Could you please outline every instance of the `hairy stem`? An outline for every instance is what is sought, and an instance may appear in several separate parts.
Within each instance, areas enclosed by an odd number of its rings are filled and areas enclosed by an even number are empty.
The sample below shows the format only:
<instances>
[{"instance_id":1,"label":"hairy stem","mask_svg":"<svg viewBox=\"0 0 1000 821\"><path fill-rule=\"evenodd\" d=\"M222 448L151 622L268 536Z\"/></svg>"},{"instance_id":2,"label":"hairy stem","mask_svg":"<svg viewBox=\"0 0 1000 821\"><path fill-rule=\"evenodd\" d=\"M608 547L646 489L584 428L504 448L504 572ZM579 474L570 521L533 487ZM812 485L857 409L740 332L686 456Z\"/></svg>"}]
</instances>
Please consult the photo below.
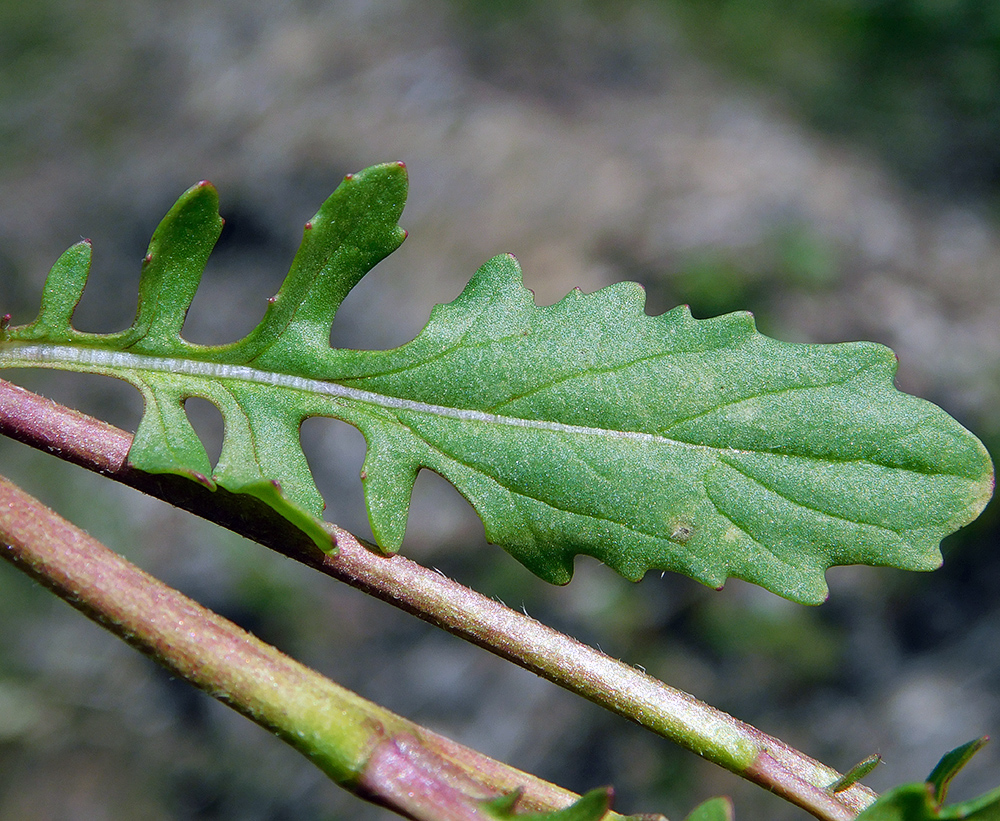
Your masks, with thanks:
<instances>
[{"instance_id":1,"label":"hairy stem","mask_svg":"<svg viewBox=\"0 0 1000 821\"><path fill-rule=\"evenodd\" d=\"M561 810L579 797L437 735L366 700L295 661L134 566L50 510L16 486L0 476L0 547L3 557L94 620L171 671L271 731L309 758L337 783L355 793L412 818L430 821L471 821L482 818L480 801L522 789L521 805L532 811ZM622 816L608 812L606 821Z\"/></svg>"},{"instance_id":2,"label":"hairy stem","mask_svg":"<svg viewBox=\"0 0 1000 821\"><path fill-rule=\"evenodd\" d=\"M214 494L193 482L174 477L141 473L129 467L126 458L132 438L125 432L44 399L0 380L0 432L180 506L393 604L587 698L772 791L826 821L848 821L875 800L876 793L859 783L835 794L828 788L840 777L840 773L747 724L598 651L400 556L381 556L345 530L330 526L338 548L337 556L326 555L264 505L217 490Z\"/></svg>"}]
</instances>

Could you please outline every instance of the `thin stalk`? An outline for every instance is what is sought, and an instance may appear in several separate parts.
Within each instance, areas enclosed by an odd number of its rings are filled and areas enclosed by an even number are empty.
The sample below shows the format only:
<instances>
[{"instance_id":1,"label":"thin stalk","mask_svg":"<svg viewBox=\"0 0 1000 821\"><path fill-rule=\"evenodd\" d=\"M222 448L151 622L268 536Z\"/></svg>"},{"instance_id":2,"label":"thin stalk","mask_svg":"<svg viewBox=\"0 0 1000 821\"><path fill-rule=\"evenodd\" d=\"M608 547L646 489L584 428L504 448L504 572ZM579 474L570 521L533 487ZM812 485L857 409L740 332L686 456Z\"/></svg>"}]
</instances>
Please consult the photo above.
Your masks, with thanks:
<instances>
[{"instance_id":1,"label":"thin stalk","mask_svg":"<svg viewBox=\"0 0 1000 821\"><path fill-rule=\"evenodd\" d=\"M483 818L480 801L522 789L521 805L534 812L566 808L579 796L502 764L433 733L366 700L290 658L128 562L0 476L0 554L95 621L171 671L271 731L305 755L337 783L367 799L421 821L470 821ZM609 812L604 821L623 817Z\"/></svg>"},{"instance_id":2,"label":"thin stalk","mask_svg":"<svg viewBox=\"0 0 1000 821\"><path fill-rule=\"evenodd\" d=\"M850 821L877 798L876 793L859 782L835 794L829 789L842 775L775 738L656 679L401 556L383 556L343 529L329 526L339 551L333 556L320 552L313 543L266 507L218 490L214 494L194 482L138 472L126 464L131 437L125 432L37 396L0 380L0 432L189 510L375 596L486 649L635 722L717 764L783 797L825 821Z\"/></svg>"}]
</instances>

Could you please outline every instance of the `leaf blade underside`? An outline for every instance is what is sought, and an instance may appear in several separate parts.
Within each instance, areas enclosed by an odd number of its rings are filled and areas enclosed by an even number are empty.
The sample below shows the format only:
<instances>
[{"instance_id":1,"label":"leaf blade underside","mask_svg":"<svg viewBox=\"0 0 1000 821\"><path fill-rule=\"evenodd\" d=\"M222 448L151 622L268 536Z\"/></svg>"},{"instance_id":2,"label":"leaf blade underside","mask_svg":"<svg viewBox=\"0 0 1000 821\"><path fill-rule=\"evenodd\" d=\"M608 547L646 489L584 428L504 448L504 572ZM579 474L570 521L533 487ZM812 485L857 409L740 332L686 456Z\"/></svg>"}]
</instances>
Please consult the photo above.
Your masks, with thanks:
<instances>
[{"instance_id":1,"label":"leaf blade underside","mask_svg":"<svg viewBox=\"0 0 1000 821\"><path fill-rule=\"evenodd\" d=\"M89 247L66 253L50 274L39 320L0 332L0 366L48 366L103 373L128 380L142 389L147 405L129 457L139 469L174 472L267 500L323 544L326 537L316 520L323 509L299 443L298 427L308 415L334 416L358 427L369 445L362 476L373 534L381 548L394 552L402 542L412 484L420 468L434 470L453 483L482 516L487 536L540 576L558 584L569 580L576 554L592 555L634 580L653 568L682 572L716 588L735 575L797 601L819 602L827 595L823 571L835 564L866 563L926 571L940 564L939 539L976 517L992 493L992 463L980 442L936 406L895 390L893 353L876 344L804 345L779 342L759 334L749 313L696 321L684 306L657 317L645 315L643 290L625 282L588 295L576 290L555 305L536 307L513 256L498 256L483 265L457 299L432 311L428 324L414 340L389 352L330 349L330 325L343 298L371 267L403 241L397 223L407 192L404 166L390 163L348 177L309 223L289 274L256 330L229 346L198 346L179 335L218 225L214 189L203 183L186 193L158 227L144 267L136 323L121 334L84 334L68 322L89 270ZM183 400L197 395L218 405L227 425L222 455L214 471L183 411Z\"/></svg>"}]
</instances>

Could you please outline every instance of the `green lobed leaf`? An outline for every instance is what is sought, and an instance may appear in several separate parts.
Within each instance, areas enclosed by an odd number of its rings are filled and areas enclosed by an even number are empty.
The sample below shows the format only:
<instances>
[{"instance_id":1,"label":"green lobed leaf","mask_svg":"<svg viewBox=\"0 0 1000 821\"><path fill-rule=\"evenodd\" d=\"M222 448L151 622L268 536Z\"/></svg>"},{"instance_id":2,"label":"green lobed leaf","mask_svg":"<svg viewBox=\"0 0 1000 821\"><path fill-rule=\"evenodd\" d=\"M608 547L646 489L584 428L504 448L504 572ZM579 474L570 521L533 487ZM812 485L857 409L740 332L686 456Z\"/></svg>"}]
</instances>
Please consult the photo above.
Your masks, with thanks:
<instances>
[{"instance_id":1,"label":"green lobed leaf","mask_svg":"<svg viewBox=\"0 0 1000 821\"><path fill-rule=\"evenodd\" d=\"M90 270L92 251L90 240L84 240L72 246L62 254L53 267L45 284L39 316L34 322L20 330L19 338L27 340L38 339L52 342L71 341L77 334L70 325L71 316L82 295Z\"/></svg>"},{"instance_id":2,"label":"green lobed leaf","mask_svg":"<svg viewBox=\"0 0 1000 821\"><path fill-rule=\"evenodd\" d=\"M147 403L129 458L141 470L176 473L265 500L331 550L319 518L323 505L298 441L301 421L313 414L338 418L359 427L369 446L361 477L373 533L382 549L396 551L402 543L413 482L420 469L432 469L453 483L482 516L487 536L544 579L568 582L576 554L596 556L632 580L653 568L679 571L716 588L735 575L797 601L820 602L826 595L824 572L831 565L861 563L927 571L940 564L939 540L977 516L993 491L992 463L981 443L938 407L895 390L893 352L876 344L802 345L781 342L759 334L747 312L696 321L685 306L656 317L645 315L642 287L623 282L589 295L576 290L555 305L536 307L513 256L498 256L482 266L456 301L435 308L426 327L412 342L390 351L333 350L329 345L330 326L344 297L374 264L397 247L405 235L397 224L407 193L403 164L387 164L348 176L310 222L288 275L257 328L242 340L223 346L193 346L179 334L219 227L215 190L204 182L185 193L156 230L142 273L137 320L121 334L87 334L73 329L69 320L88 273L90 247L70 249L50 272L39 318L27 327L0 327L0 367L54 367L107 374L135 383ZM214 469L182 409L187 397L207 398L221 408L226 428L222 454Z\"/></svg>"},{"instance_id":3,"label":"green lobed leaf","mask_svg":"<svg viewBox=\"0 0 1000 821\"><path fill-rule=\"evenodd\" d=\"M961 819L968 821L1000 821L1000 787L977 798L943 807L934 797L934 786L927 782L899 786L885 793L857 817L857 821L957 821Z\"/></svg>"},{"instance_id":4,"label":"green lobed leaf","mask_svg":"<svg viewBox=\"0 0 1000 821\"><path fill-rule=\"evenodd\" d=\"M962 818L968 821L1000 821L1000 787L978 797L956 804L944 806L944 802L951 780L987 742L987 738L983 737L964 744L946 754L935 767L925 782L900 786L884 794L858 816L858 821L957 821Z\"/></svg>"},{"instance_id":5,"label":"green lobed leaf","mask_svg":"<svg viewBox=\"0 0 1000 821\"><path fill-rule=\"evenodd\" d=\"M948 789L952 780L958 773L988 742L989 738L984 736L970 741L952 750L943 757L928 776L927 781L933 788L933 796L936 802L943 803L947 795Z\"/></svg>"}]
</instances>

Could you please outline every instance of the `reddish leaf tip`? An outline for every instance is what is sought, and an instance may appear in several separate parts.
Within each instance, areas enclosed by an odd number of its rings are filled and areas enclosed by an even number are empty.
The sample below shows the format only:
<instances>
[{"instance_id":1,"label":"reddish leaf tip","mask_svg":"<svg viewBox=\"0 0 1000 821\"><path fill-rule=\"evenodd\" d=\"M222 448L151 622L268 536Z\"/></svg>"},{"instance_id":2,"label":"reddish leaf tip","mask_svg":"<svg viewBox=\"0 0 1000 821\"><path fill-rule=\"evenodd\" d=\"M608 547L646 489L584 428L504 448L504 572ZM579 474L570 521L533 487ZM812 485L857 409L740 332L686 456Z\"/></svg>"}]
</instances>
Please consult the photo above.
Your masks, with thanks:
<instances>
[{"instance_id":1,"label":"reddish leaf tip","mask_svg":"<svg viewBox=\"0 0 1000 821\"><path fill-rule=\"evenodd\" d=\"M310 230L313 228L313 224L311 220L305 223L304 229L306 230Z\"/></svg>"},{"instance_id":2,"label":"reddish leaf tip","mask_svg":"<svg viewBox=\"0 0 1000 821\"><path fill-rule=\"evenodd\" d=\"M143 260L145 264L149 264L152 260L153 259L153 255L151 253L147 253Z\"/></svg>"}]
</instances>

